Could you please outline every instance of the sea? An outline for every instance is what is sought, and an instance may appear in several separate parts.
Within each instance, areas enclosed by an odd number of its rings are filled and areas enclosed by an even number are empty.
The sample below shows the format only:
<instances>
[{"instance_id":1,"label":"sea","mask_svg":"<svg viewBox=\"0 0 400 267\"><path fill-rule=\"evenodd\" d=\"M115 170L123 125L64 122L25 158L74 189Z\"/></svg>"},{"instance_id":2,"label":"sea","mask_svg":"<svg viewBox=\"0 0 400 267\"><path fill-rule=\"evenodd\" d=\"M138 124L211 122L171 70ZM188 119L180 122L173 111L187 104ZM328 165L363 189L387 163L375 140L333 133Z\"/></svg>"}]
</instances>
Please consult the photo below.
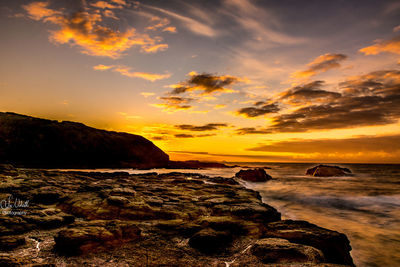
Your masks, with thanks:
<instances>
[{"instance_id":1,"label":"sea","mask_svg":"<svg viewBox=\"0 0 400 267\"><path fill-rule=\"evenodd\" d=\"M322 227L344 233L349 238L352 249L351 254L357 266L400 266L400 165L394 164L328 164L349 168L354 175L343 177L313 177L305 175L306 170L316 165L311 163L247 163L234 163L241 166L260 167L268 167L267 171L274 179L263 183L241 182L245 187L258 191L261 195L264 202L276 208L282 215L282 219L305 220ZM164 169L140 170L125 169L113 170L95 170L98 171L126 171L133 174L152 172L162 173L175 172L199 173L210 176L233 177L241 168L232 168L195 170L189 169L180 170Z\"/></svg>"}]
</instances>

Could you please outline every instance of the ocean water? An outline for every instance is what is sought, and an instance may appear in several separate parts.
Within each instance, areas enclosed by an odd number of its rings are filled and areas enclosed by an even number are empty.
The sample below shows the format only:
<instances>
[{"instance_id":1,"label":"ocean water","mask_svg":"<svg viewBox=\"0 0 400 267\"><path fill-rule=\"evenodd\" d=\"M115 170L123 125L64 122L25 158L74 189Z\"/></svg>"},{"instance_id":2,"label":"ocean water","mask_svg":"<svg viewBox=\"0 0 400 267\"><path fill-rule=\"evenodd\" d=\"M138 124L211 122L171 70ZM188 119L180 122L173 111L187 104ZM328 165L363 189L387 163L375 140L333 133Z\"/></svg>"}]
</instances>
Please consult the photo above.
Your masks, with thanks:
<instances>
[{"instance_id":1,"label":"ocean water","mask_svg":"<svg viewBox=\"0 0 400 267\"><path fill-rule=\"evenodd\" d=\"M240 163L240 165L255 166L266 166L272 168L266 170L274 179L264 183L242 182L247 187L259 191L264 202L278 209L282 214L283 219L290 219L305 220L326 228L344 233L350 240L353 249L351 253L357 266L400 266L400 165L356 164L338 164L352 170L354 176L342 177L320 178L304 175L306 170L317 164L289 163ZM240 168L230 169L182 170L158 169L150 170L159 173L166 173L174 171L180 172L199 173L211 176L233 177ZM132 173L145 173L150 171L134 170L120 170Z\"/></svg>"}]
</instances>

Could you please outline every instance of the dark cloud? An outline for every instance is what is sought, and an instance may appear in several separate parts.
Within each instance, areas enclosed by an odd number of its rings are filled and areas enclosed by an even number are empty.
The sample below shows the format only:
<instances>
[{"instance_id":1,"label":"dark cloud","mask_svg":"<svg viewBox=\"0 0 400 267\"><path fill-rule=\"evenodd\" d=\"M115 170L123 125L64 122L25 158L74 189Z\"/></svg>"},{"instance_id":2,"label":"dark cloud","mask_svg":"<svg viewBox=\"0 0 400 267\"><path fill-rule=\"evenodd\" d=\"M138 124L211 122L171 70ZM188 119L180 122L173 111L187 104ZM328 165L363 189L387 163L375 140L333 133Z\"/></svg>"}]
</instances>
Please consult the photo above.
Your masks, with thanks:
<instances>
[{"instance_id":1,"label":"dark cloud","mask_svg":"<svg viewBox=\"0 0 400 267\"><path fill-rule=\"evenodd\" d=\"M174 134L175 138L191 138L204 137L215 136L215 134L203 134L199 135L185 134L175 134L175 136Z\"/></svg>"},{"instance_id":2,"label":"dark cloud","mask_svg":"<svg viewBox=\"0 0 400 267\"><path fill-rule=\"evenodd\" d=\"M308 104L289 113L281 114L273 118L272 126L265 128L244 128L236 130L238 134L259 134L275 132L304 132L310 130L315 130L359 127L362 126L385 125L397 122L400 117L400 71L394 70L387 70L373 72L353 78L344 82L339 85L342 90L342 94L319 89L322 83L318 81L302 86L294 88L285 93L281 99L289 98L293 101L297 101L304 100L303 104ZM316 98L322 98L322 100L315 101Z\"/></svg>"},{"instance_id":3,"label":"dark cloud","mask_svg":"<svg viewBox=\"0 0 400 267\"><path fill-rule=\"evenodd\" d=\"M175 134L174 136L177 138L192 138L196 136L189 134L188 134Z\"/></svg>"},{"instance_id":4,"label":"dark cloud","mask_svg":"<svg viewBox=\"0 0 400 267\"><path fill-rule=\"evenodd\" d=\"M247 107L239 109L236 113L239 115L242 115L246 117L252 117L250 118L261 116L267 114L273 113L277 113L280 109L276 103L268 104L262 104L265 102L258 102L252 107Z\"/></svg>"},{"instance_id":5,"label":"dark cloud","mask_svg":"<svg viewBox=\"0 0 400 267\"><path fill-rule=\"evenodd\" d=\"M382 96L399 95L400 93L400 71L396 70L381 70L362 75L350 80L348 80L339 84L345 95L378 95Z\"/></svg>"},{"instance_id":6,"label":"dark cloud","mask_svg":"<svg viewBox=\"0 0 400 267\"><path fill-rule=\"evenodd\" d=\"M339 139L318 139L308 140L300 139L277 142L266 145L260 145L256 147L247 149L245 150L252 151L275 152L304 153L366 153L381 152L392 153L400 151L400 135L393 135L389 136L382 136L378 137L374 136L361 136L353 138Z\"/></svg>"},{"instance_id":7,"label":"dark cloud","mask_svg":"<svg viewBox=\"0 0 400 267\"><path fill-rule=\"evenodd\" d=\"M281 99L288 102L292 104L304 104L304 102L313 101L324 102L328 102L337 98L341 97L341 93L327 91L321 89L325 81L321 81L317 80L319 81L314 81L300 86L296 86L282 93Z\"/></svg>"},{"instance_id":8,"label":"dark cloud","mask_svg":"<svg viewBox=\"0 0 400 267\"><path fill-rule=\"evenodd\" d=\"M163 109L167 111L186 110L192 108L192 106L188 104L194 100L192 98L178 97L173 96L170 96L166 97L160 97L159 99L163 101L163 103L159 104L154 104L152 105L161 108L165 108Z\"/></svg>"},{"instance_id":9,"label":"dark cloud","mask_svg":"<svg viewBox=\"0 0 400 267\"><path fill-rule=\"evenodd\" d=\"M210 94L217 91L222 92L228 92L233 91L225 87L230 86L240 81L241 79L237 77L225 75L226 76L219 76L211 74L206 73L198 74L194 72L189 74L191 76L188 80L178 84L172 86L175 88L169 93L175 95L184 93L188 91L199 90L203 91L204 94Z\"/></svg>"},{"instance_id":10,"label":"dark cloud","mask_svg":"<svg viewBox=\"0 0 400 267\"><path fill-rule=\"evenodd\" d=\"M340 62L348 58L347 57L347 56L343 54L333 54L329 53L320 56L316 58L311 62L308 65L309 68L304 71L295 72L292 76L299 78L307 78L315 75L319 73L325 72L331 69L340 67Z\"/></svg>"},{"instance_id":11,"label":"dark cloud","mask_svg":"<svg viewBox=\"0 0 400 267\"><path fill-rule=\"evenodd\" d=\"M240 128L236 130L236 134L240 135L253 134L266 134L273 133L269 130L264 128L246 127L244 128Z\"/></svg>"},{"instance_id":12,"label":"dark cloud","mask_svg":"<svg viewBox=\"0 0 400 267\"><path fill-rule=\"evenodd\" d=\"M226 127L229 125L225 123L211 123L204 125L200 126L184 124L182 125L176 125L175 127L181 130L196 131L210 131L219 129L221 127Z\"/></svg>"},{"instance_id":13,"label":"dark cloud","mask_svg":"<svg viewBox=\"0 0 400 267\"><path fill-rule=\"evenodd\" d=\"M168 139L164 136L155 136L150 138L150 139L157 141L166 140Z\"/></svg>"}]
</instances>

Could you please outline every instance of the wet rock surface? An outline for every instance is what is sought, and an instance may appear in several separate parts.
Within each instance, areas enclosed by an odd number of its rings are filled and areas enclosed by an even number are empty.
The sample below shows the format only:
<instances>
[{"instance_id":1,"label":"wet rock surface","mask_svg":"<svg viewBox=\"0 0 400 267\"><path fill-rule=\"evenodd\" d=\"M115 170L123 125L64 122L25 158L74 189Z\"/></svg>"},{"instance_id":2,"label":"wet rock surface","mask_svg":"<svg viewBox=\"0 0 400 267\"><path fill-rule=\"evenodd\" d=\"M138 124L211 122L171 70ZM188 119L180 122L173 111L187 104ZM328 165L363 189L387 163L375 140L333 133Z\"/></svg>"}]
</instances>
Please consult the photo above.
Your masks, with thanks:
<instances>
[{"instance_id":1,"label":"wet rock surface","mask_svg":"<svg viewBox=\"0 0 400 267\"><path fill-rule=\"evenodd\" d=\"M351 171L347 168L337 166L323 165L319 165L312 168L311 168L306 171L306 175L309 175L317 177L323 177L342 176L347 176L351 175Z\"/></svg>"},{"instance_id":2,"label":"wet rock surface","mask_svg":"<svg viewBox=\"0 0 400 267\"><path fill-rule=\"evenodd\" d=\"M265 182L272 179L272 177L265 172L264 168L256 168L254 169L240 170L239 172L235 174L235 176L243 180L253 182Z\"/></svg>"},{"instance_id":3,"label":"wet rock surface","mask_svg":"<svg viewBox=\"0 0 400 267\"><path fill-rule=\"evenodd\" d=\"M171 173L158 175L154 173L135 175L121 172L111 173L65 172L23 169L16 169L9 167L0 169L0 199L1 203L0 226L0 266L23 266L27 265L48 266L129 266L226 266L226 262L233 266L266 266L272 264L301 264L305 266L328 266L332 264L353 265L349 252L351 248L345 235L301 221L281 221L280 213L270 206L262 202L259 193L245 188L233 179L218 177L213 178L196 174Z\"/></svg>"}]
</instances>

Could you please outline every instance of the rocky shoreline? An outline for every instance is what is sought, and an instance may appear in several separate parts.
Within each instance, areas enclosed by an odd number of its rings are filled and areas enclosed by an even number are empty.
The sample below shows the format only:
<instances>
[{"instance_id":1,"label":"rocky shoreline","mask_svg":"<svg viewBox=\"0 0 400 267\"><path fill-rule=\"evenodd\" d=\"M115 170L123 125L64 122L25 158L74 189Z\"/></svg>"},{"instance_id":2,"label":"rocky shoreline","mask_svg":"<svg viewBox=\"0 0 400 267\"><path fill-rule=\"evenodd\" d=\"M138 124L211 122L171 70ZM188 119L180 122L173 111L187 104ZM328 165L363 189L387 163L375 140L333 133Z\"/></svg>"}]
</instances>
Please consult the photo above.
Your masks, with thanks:
<instances>
[{"instance_id":1,"label":"rocky shoreline","mask_svg":"<svg viewBox=\"0 0 400 267\"><path fill-rule=\"evenodd\" d=\"M154 173L131 175L127 173L63 172L28 169L16 169L11 166L1 166L0 171L0 201L1 206L0 223L0 266L63 266L67 265L80 266L266 266L334 266L341 265L354 266L350 253L350 242L344 234L322 228L304 221L281 220L280 213L272 207L262 202L259 193L244 187L235 180L218 177L209 177L197 174L171 173L158 175Z\"/></svg>"}]
</instances>

